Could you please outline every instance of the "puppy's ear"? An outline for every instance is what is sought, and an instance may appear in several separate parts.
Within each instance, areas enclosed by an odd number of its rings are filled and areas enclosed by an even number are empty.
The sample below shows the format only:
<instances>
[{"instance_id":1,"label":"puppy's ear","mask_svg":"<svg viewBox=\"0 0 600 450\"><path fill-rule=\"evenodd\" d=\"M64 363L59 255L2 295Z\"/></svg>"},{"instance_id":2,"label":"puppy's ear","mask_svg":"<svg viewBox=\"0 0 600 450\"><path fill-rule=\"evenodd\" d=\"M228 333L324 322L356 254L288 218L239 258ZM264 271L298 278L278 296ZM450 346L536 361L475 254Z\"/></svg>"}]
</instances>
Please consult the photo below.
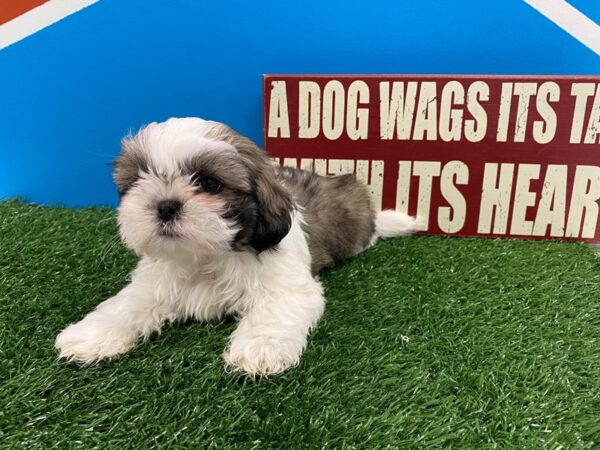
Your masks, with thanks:
<instances>
[{"instance_id":1,"label":"puppy's ear","mask_svg":"<svg viewBox=\"0 0 600 450\"><path fill-rule=\"evenodd\" d=\"M277 179L274 166L269 159L266 152L249 139L223 124L217 124L211 132L211 137L224 141L234 146L238 151L250 173L256 202L256 217L254 229L245 236L246 243L259 253L274 247L288 234L291 226L292 201L288 193Z\"/></svg>"},{"instance_id":2,"label":"puppy's ear","mask_svg":"<svg viewBox=\"0 0 600 450\"><path fill-rule=\"evenodd\" d=\"M128 137L121 140L121 152L117 158L113 161L113 179L118 189L120 196L123 196L133 185L139 177L140 171L148 171L147 162L141 150L133 138Z\"/></svg>"},{"instance_id":3,"label":"puppy's ear","mask_svg":"<svg viewBox=\"0 0 600 450\"><path fill-rule=\"evenodd\" d=\"M276 246L288 233L291 226L291 220L292 204L289 195L283 188L276 178L274 166L267 160L258 169L255 180L255 192L257 203L257 220L254 232L248 244L255 249L258 253ZM260 153L264 151L257 149Z\"/></svg>"}]
</instances>

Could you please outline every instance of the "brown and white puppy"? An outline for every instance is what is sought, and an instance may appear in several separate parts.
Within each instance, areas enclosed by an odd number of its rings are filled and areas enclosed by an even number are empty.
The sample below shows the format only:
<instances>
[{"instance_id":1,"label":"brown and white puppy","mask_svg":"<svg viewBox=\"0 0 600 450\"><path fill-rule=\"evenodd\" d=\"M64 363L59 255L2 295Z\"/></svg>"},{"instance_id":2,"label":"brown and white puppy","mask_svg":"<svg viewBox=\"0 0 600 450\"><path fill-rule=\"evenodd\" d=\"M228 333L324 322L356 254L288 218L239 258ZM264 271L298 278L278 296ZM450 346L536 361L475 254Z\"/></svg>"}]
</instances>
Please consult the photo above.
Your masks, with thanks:
<instances>
[{"instance_id":1,"label":"brown and white puppy","mask_svg":"<svg viewBox=\"0 0 600 450\"><path fill-rule=\"evenodd\" d=\"M122 152L115 162L114 178L121 195L118 218L122 240L141 257L130 283L116 295L102 303L82 320L69 326L57 336L56 345L61 357L84 365L125 353L139 341L159 330L164 323L182 319L215 320L227 314L240 318L223 356L228 367L250 374L275 374L297 364L306 345L309 332L317 323L324 310L323 288L315 275L321 270L353 256L369 247L380 237L400 236L415 231L415 219L394 211L372 212L366 187L349 175L327 178L296 169L275 167L266 153L249 140L223 124L195 118L174 119L161 123L153 123L123 141Z\"/></svg>"}]
</instances>

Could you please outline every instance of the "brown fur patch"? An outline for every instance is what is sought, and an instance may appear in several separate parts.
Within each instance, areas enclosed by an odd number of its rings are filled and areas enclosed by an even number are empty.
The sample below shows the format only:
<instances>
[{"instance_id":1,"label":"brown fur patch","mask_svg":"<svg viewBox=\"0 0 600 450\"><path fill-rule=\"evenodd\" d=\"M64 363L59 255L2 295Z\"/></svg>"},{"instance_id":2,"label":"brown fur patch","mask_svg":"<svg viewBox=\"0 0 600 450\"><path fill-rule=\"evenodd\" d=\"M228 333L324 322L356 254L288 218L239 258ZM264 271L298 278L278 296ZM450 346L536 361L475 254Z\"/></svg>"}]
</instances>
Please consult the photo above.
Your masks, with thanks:
<instances>
[{"instance_id":1,"label":"brown fur patch","mask_svg":"<svg viewBox=\"0 0 600 450\"><path fill-rule=\"evenodd\" d=\"M121 144L121 152L113 163L113 178L121 196L127 192L139 178L140 172L149 172L148 162L140 148L135 143L132 139L124 138Z\"/></svg>"},{"instance_id":2,"label":"brown fur patch","mask_svg":"<svg viewBox=\"0 0 600 450\"><path fill-rule=\"evenodd\" d=\"M181 170L183 175L198 175L214 177L218 180L227 188L236 191L244 192L248 194L252 193L252 185L248 170L238 156L234 154L228 154L217 151L209 151L198 155L185 162Z\"/></svg>"},{"instance_id":3,"label":"brown fur patch","mask_svg":"<svg viewBox=\"0 0 600 450\"><path fill-rule=\"evenodd\" d=\"M264 150L260 149L256 144L224 124L216 126L204 136L208 138L223 141L236 148L248 172L256 201L254 206L245 198L243 207L248 210L246 216L255 222L253 231L246 230L241 236L242 240L258 252L269 249L277 245L287 234L291 226L292 201L289 194L281 185L277 179L275 169Z\"/></svg>"},{"instance_id":4,"label":"brown fur patch","mask_svg":"<svg viewBox=\"0 0 600 450\"><path fill-rule=\"evenodd\" d=\"M370 205L370 200L366 186L355 179L352 174L332 177L325 177L297 169L283 167L278 169L279 178L289 190L298 204L303 208L304 226L312 259L312 271L314 275L324 268L332 267L337 263L353 256L368 246L375 230L375 214Z\"/></svg>"}]
</instances>

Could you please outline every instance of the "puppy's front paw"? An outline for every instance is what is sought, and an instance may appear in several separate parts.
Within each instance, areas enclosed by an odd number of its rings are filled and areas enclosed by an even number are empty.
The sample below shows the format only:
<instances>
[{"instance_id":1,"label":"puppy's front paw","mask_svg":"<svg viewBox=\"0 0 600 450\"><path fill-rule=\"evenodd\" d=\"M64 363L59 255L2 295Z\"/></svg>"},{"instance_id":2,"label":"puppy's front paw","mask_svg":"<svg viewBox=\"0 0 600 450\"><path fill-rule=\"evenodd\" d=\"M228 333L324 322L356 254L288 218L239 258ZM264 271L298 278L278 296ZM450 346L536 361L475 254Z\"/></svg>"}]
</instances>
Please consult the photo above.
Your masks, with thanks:
<instances>
[{"instance_id":1,"label":"puppy's front paw","mask_svg":"<svg viewBox=\"0 0 600 450\"><path fill-rule=\"evenodd\" d=\"M228 349L223 356L227 367L233 370L256 376L274 375L282 372L298 364L307 339L283 339L265 335L247 335L240 333L232 338Z\"/></svg>"},{"instance_id":2,"label":"puppy's front paw","mask_svg":"<svg viewBox=\"0 0 600 450\"><path fill-rule=\"evenodd\" d=\"M83 365L91 364L102 359L113 358L126 352L134 346L136 341L136 335L126 328L121 327L108 317L97 311L85 317L82 321L70 325L57 336L55 346L59 351L59 357Z\"/></svg>"}]
</instances>

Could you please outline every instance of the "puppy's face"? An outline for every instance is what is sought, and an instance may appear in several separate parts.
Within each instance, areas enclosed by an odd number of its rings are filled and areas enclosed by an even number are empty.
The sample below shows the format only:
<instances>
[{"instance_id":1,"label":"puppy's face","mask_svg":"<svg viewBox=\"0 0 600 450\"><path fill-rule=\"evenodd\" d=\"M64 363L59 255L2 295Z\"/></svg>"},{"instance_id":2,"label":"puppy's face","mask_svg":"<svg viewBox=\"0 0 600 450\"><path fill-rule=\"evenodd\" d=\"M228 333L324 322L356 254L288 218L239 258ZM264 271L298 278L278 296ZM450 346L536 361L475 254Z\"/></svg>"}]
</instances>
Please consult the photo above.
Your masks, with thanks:
<instances>
[{"instance_id":1,"label":"puppy's face","mask_svg":"<svg viewBox=\"0 0 600 450\"><path fill-rule=\"evenodd\" d=\"M142 129L136 136L125 139L122 144L122 151L115 163L114 178L121 196L118 217L121 235L126 245L137 253L162 258L174 258L183 252L199 255L248 250L260 252L276 246L289 230L291 222L291 201L276 179L274 169L264 152L249 140L222 124L194 118L186 118L151 124Z\"/></svg>"}]
</instances>

